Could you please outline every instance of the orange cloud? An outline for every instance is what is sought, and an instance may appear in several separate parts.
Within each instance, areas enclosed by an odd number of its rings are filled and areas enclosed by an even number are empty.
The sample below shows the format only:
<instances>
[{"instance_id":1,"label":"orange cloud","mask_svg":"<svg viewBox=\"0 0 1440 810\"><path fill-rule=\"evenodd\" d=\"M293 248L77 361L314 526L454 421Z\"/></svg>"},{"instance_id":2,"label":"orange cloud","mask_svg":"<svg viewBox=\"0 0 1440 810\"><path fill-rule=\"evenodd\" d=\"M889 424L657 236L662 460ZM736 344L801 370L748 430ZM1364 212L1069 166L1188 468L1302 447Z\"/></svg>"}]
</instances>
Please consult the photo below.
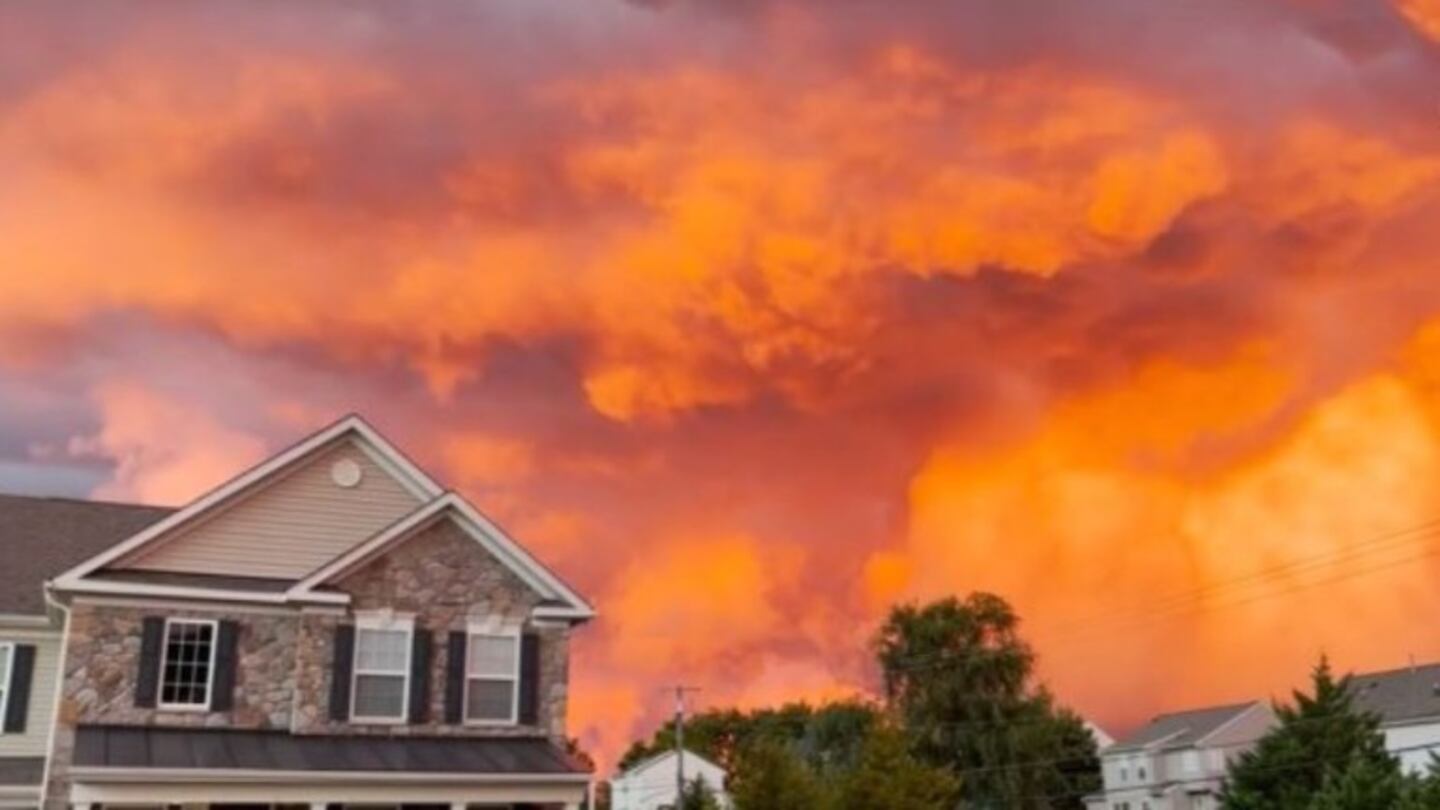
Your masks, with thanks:
<instances>
[{"instance_id":1,"label":"orange cloud","mask_svg":"<svg viewBox=\"0 0 1440 810\"><path fill-rule=\"evenodd\" d=\"M1396 5L1402 15L1422 33L1435 40L1440 41L1440 3L1435 0L1396 0Z\"/></svg>"},{"instance_id":2,"label":"orange cloud","mask_svg":"<svg viewBox=\"0 0 1440 810\"><path fill-rule=\"evenodd\" d=\"M204 411L135 383L115 381L101 385L95 393L103 423L97 434L73 437L67 449L73 456L111 459L116 466L113 478L94 492L98 498L146 503L177 504L193 499L264 457L265 443L222 424Z\"/></svg>"}]
</instances>

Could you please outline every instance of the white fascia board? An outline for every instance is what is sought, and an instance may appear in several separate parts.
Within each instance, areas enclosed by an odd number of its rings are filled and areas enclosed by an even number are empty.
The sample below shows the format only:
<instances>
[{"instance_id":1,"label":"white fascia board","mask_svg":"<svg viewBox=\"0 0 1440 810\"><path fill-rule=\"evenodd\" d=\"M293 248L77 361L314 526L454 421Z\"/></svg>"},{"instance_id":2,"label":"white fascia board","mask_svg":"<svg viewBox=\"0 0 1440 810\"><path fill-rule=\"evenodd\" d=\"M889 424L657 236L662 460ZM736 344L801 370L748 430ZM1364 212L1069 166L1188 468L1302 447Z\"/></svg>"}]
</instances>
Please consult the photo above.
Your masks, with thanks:
<instances>
[{"instance_id":1,"label":"white fascia board","mask_svg":"<svg viewBox=\"0 0 1440 810\"><path fill-rule=\"evenodd\" d=\"M287 594L279 592L260 592L123 582L111 582L92 580L82 580L66 590L67 594L92 594L130 596L144 598L170 598L207 601L234 602L257 604L286 604L294 600L287 599ZM301 601L332 604L349 604L349 596L344 594L313 593L308 595Z\"/></svg>"},{"instance_id":2,"label":"white fascia board","mask_svg":"<svg viewBox=\"0 0 1440 810\"><path fill-rule=\"evenodd\" d=\"M450 784L505 784L586 783L592 778L590 773L529 774L519 773L489 774L468 772L360 771L312 771L235 769L112 767L81 766L71 768L70 773L74 780L90 783L367 783Z\"/></svg>"},{"instance_id":3,"label":"white fascia board","mask_svg":"<svg viewBox=\"0 0 1440 810\"><path fill-rule=\"evenodd\" d=\"M0 613L0 627L11 628L21 628L40 629L54 627L55 623L51 618L45 615L29 614L18 614Z\"/></svg>"},{"instance_id":4,"label":"white fascia board","mask_svg":"<svg viewBox=\"0 0 1440 810\"><path fill-rule=\"evenodd\" d=\"M358 415L352 414L315 433L224 483L167 517L116 545L68 570L55 578L54 583L61 590L73 590L83 577L176 529L268 477L276 474L348 433L354 432L375 447L393 468L402 472L401 480L418 489L421 493L434 497L443 491L437 483L416 466Z\"/></svg>"},{"instance_id":5,"label":"white fascia board","mask_svg":"<svg viewBox=\"0 0 1440 810\"><path fill-rule=\"evenodd\" d=\"M595 616L593 608L498 527L456 493L448 492L419 508L406 517L307 576L288 591L286 597L294 599L309 598L316 594L314 588L368 561L394 543L402 541L434 520L452 517L457 524L531 587L543 596L564 601L567 605L536 608L536 617L583 621Z\"/></svg>"},{"instance_id":6,"label":"white fascia board","mask_svg":"<svg viewBox=\"0 0 1440 810\"><path fill-rule=\"evenodd\" d=\"M569 611L569 617L580 619L594 618L594 608L562 580L530 554L492 521L476 509L467 500L451 492L447 497L459 511L480 530L478 534L472 530L478 539L504 560L510 561L518 574L525 578L527 574L542 581L547 587L538 590L568 603L562 610ZM553 616L559 613L549 613Z\"/></svg>"}]
</instances>

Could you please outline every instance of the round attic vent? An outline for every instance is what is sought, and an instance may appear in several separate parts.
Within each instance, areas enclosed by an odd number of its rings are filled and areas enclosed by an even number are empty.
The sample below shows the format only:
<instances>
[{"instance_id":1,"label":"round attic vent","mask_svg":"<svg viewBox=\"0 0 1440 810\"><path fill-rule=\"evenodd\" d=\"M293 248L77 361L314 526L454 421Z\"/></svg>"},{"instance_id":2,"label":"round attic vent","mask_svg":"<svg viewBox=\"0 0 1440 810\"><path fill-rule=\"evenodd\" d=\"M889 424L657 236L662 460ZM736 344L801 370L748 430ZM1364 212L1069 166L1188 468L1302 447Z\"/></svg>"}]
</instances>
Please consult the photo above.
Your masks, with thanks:
<instances>
[{"instance_id":1,"label":"round attic vent","mask_svg":"<svg viewBox=\"0 0 1440 810\"><path fill-rule=\"evenodd\" d=\"M363 476L363 472L360 466L353 459L340 459L333 464L331 470L331 476L334 483L342 488L352 488L359 484Z\"/></svg>"}]
</instances>

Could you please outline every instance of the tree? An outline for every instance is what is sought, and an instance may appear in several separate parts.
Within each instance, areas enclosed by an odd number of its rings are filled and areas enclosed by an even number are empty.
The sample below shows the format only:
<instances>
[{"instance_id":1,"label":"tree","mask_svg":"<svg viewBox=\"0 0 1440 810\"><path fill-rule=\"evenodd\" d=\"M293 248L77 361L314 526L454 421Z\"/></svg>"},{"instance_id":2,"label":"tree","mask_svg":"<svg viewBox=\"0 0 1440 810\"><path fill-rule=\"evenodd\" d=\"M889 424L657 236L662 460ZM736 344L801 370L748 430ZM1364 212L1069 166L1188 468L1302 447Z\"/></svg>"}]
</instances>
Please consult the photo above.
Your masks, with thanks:
<instances>
[{"instance_id":1,"label":"tree","mask_svg":"<svg viewBox=\"0 0 1440 810\"><path fill-rule=\"evenodd\" d=\"M894 608L875 641L887 699L913 740L916 754L929 764L947 767L962 780L961 794L967 806L987 810L1023 810L1083 807L1083 797L1100 786L1098 758L1092 738L1077 715L1057 705L1049 693L1034 682L1034 654L1018 633L1018 618L1009 605L998 596L978 592L964 599L948 598L923 606L907 605Z\"/></svg>"},{"instance_id":2,"label":"tree","mask_svg":"<svg viewBox=\"0 0 1440 810\"><path fill-rule=\"evenodd\" d=\"M1409 792L1407 781L1394 762L1386 763L1362 756L1354 758L1342 771L1328 773L1320 790L1308 804L1308 810L1396 810L1402 797Z\"/></svg>"},{"instance_id":3,"label":"tree","mask_svg":"<svg viewBox=\"0 0 1440 810\"><path fill-rule=\"evenodd\" d=\"M734 773L741 750L762 739L781 741L794 746L794 751L819 770L849 766L869 730L880 715L878 708L867 702L854 700L813 707L804 703L790 703L777 709L767 708L744 712L733 709L709 710L687 717L684 736L686 748L714 762L729 773ZM672 720L663 726L648 740L634 743L618 763L623 770L653 756L673 750L675 728Z\"/></svg>"},{"instance_id":4,"label":"tree","mask_svg":"<svg viewBox=\"0 0 1440 810\"><path fill-rule=\"evenodd\" d=\"M721 810L720 804L714 792L702 778L697 777L686 783L679 805L679 810Z\"/></svg>"},{"instance_id":5,"label":"tree","mask_svg":"<svg viewBox=\"0 0 1440 810\"><path fill-rule=\"evenodd\" d=\"M761 739L748 746L741 752L729 782L728 788L736 810L826 810L833 807L833 798L829 789L790 744L774 739Z\"/></svg>"},{"instance_id":6,"label":"tree","mask_svg":"<svg viewBox=\"0 0 1440 810\"><path fill-rule=\"evenodd\" d=\"M1276 705L1278 725L1260 739L1254 749L1241 755L1232 769L1221 799L1226 810L1307 810L1324 795L1325 807L1350 807L1345 802L1379 787L1386 773L1398 779L1399 763L1386 753L1378 717L1355 708L1349 675L1336 680L1327 659L1322 657L1312 673L1312 693L1293 691L1293 705Z\"/></svg>"},{"instance_id":7,"label":"tree","mask_svg":"<svg viewBox=\"0 0 1440 810\"><path fill-rule=\"evenodd\" d=\"M841 782L840 794L836 804L837 810L949 810L954 807L959 793L959 781L948 770L923 763L911 753L907 738L897 729L877 728L872 730L859 751L856 763Z\"/></svg>"}]
</instances>

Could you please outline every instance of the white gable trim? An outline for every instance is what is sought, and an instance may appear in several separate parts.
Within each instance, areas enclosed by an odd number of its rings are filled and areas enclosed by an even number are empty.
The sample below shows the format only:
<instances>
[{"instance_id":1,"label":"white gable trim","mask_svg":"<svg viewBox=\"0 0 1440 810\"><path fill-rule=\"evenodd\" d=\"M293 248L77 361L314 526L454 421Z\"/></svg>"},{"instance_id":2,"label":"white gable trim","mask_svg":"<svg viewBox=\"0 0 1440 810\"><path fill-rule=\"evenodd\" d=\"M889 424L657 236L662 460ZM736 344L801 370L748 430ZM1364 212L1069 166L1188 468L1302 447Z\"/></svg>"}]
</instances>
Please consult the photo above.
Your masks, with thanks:
<instances>
[{"instance_id":1,"label":"white gable trim","mask_svg":"<svg viewBox=\"0 0 1440 810\"><path fill-rule=\"evenodd\" d=\"M594 617L594 609L582 598L458 494L450 491L419 508L406 517L307 576L287 591L284 598L297 601L310 600L323 593L313 589L370 561L391 547L438 520L450 518L528 585L546 598L562 601L564 605L538 607L533 614L538 617L583 620Z\"/></svg>"},{"instance_id":2,"label":"white gable trim","mask_svg":"<svg viewBox=\"0 0 1440 810\"><path fill-rule=\"evenodd\" d=\"M349 433L353 433L365 440L358 444L375 458L409 490L421 499L436 498L443 490L439 485L379 434L360 416L352 414L317 432L207 493L171 515L55 578L54 585L58 590L93 589L96 583L82 582L84 577L116 560L131 554L198 518L254 485L282 472Z\"/></svg>"},{"instance_id":3,"label":"white gable trim","mask_svg":"<svg viewBox=\"0 0 1440 810\"><path fill-rule=\"evenodd\" d=\"M1237 723L1243 718L1264 707L1264 702L1256 701L1238 712L1205 735L1194 742L1192 746L1198 748L1208 743L1209 740Z\"/></svg>"}]
</instances>

